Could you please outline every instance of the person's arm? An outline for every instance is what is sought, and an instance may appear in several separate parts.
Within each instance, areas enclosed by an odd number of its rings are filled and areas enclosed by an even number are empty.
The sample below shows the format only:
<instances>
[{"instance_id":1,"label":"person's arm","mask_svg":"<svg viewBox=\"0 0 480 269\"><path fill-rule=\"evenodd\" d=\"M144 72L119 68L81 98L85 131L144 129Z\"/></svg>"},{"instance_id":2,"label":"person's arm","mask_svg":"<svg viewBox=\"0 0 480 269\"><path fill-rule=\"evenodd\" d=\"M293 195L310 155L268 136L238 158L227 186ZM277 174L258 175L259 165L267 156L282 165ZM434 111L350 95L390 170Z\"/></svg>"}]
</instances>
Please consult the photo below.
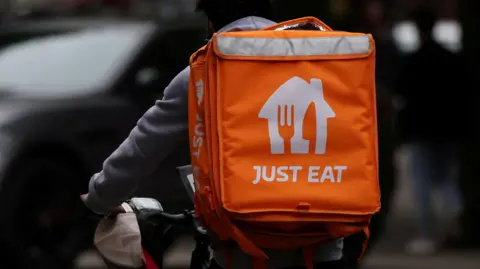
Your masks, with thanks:
<instances>
[{"instance_id":1,"label":"person's arm","mask_svg":"<svg viewBox=\"0 0 480 269\"><path fill-rule=\"evenodd\" d=\"M165 90L163 99L158 101L142 116L125 141L104 162L102 171L94 175L90 181L88 194L84 202L93 211L100 214L105 214L125 201L137 188L140 181L152 174L161 162L177 147L178 143L188 135L188 89L190 70L187 68L174 78Z\"/></svg>"}]
</instances>

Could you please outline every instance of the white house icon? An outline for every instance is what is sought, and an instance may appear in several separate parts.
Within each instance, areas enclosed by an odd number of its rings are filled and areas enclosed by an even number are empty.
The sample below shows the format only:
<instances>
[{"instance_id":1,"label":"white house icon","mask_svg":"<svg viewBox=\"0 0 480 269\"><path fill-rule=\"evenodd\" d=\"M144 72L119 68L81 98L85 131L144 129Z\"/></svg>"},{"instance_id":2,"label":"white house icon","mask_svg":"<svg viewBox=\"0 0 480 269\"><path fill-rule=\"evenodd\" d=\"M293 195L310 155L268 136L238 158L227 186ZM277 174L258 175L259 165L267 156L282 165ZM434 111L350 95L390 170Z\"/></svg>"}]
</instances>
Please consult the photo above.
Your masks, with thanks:
<instances>
[{"instance_id":1,"label":"white house icon","mask_svg":"<svg viewBox=\"0 0 480 269\"><path fill-rule=\"evenodd\" d=\"M327 118L333 118L337 115L325 100L323 94L323 85L321 79L311 79L310 84L301 78L297 77L293 77L278 88L269 98L259 113L259 118L267 119L270 139L271 151L272 154L285 154L285 142L283 137L281 136L279 127L286 124L293 127L294 134L290 141L292 154L308 154L310 140L303 139L303 128L304 120L307 110L312 102L315 104L316 116L316 138L315 154L324 154L326 149L327 135Z\"/></svg>"}]
</instances>

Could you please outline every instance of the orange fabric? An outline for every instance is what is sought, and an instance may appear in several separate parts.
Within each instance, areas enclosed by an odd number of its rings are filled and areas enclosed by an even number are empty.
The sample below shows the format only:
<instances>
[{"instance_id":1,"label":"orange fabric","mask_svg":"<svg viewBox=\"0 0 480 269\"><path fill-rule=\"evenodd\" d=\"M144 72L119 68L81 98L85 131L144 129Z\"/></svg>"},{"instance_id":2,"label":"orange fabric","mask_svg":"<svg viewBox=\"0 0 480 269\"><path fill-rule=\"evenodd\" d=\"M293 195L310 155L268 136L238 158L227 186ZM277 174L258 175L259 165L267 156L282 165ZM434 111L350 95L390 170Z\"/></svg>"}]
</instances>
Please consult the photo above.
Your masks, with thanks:
<instances>
[{"instance_id":1,"label":"orange fabric","mask_svg":"<svg viewBox=\"0 0 480 269\"><path fill-rule=\"evenodd\" d=\"M279 23L266 28L263 30L273 30L283 26L292 25L305 22L311 21L322 26L328 31L332 31L334 30L322 21L314 17L310 17L312 16L308 17L304 17L290 20Z\"/></svg>"},{"instance_id":2,"label":"orange fabric","mask_svg":"<svg viewBox=\"0 0 480 269\"><path fill-rule=\"evenodd\" d=\"M224 242L225 260L225 268L223 269L231 269L232 267L232 253L231 244L228 243L230 242Z\"/></svg>"},{"instance_id":3,"label":"orange fabric","mask_svg":"<svg viewBox=\"0 0 480 269\"><path fill-rule=\"evenodd\" d=\"M354 234L366 228L371 218L380 208L380 196L377 172L378 167L374 72L375 68L374 40L369 35L370 49L362 53L341 54L293 55L256 56L223 54L219 47L220 37L234 38L286 39L358 37L366 35L358 33L336 32L315 18L308 17L286 22L265 30L214 34L212 41L195 53L190 60L191 72L189 92L189 127L193 172L196 183L196 207L205 225L219 236L220 240L233 240L247 253L255 257L256 264L265 264L267 257L261 248L281 248L306 247ZM274 31L281 26L312 20L325 27L328 31ZM287 99L284 95L274 100L274 95L284 87L284 92L295 90ZM303 91L302 87L308 88L309 92Z\"/></svg>"},{"instance_id":4,"label":"orange fabric","mask_svg":"<svg viewBox=\"0 0 480 269\"><path fill-rule=\"evenodd\" d=\"M368 226L366 227L364 227L365 240L364 240L362 248L362 251L358 259L358 262L361 262L363 259L365 253L368 247L368 241L370 237L370 231Z\"/></svg>"},{"instance_id":5,"label":"orange fabric","mask_svg":"<svg viewBox=\"0 0 480 269\"><path fill-rule=\"evenodd\" d=\"M302 251L303 253L304 260L305 266L308 269L313 269L314 251L313 246L308 246L310 247L304 247Z\"/></svg>"}]
</instances>

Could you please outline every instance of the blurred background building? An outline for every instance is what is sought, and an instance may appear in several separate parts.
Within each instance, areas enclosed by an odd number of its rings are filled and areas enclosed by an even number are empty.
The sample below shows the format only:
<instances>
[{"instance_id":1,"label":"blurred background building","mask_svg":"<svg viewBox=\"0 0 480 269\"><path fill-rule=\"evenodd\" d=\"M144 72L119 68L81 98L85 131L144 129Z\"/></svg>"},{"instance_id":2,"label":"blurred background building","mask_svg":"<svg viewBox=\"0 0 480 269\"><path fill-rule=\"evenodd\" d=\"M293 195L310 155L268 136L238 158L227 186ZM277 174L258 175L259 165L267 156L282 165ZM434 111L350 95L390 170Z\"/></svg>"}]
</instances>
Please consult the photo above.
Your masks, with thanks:
<instances>
[{"instance_id":1,"label":"blurred background building","mask_svg":"<svg viewBox=\"0 0 480 269\"><path fill-rule=\"evenodd\" d=\"M28 222L27 228L44 235L46 231L45 224L58 220L48 211L14 201L24 200L26 191L31 199L41 198L29 192L45 194L51 190L28 184L39 179L49 181L52 173L62 179L69 177L79 182L54 190L75 198L85 189L89 175L100 168L101 162L122 139L141 114L158 98L170 79L187 64L189 55L204 42L206 22L202 15L194 13L195 0L0 0L0 93L2 97L0 108L0 142L2 152L0 164L0 200L11 206L12 210L40 216L34 220L21 218L14 214L2 218L0 228ZM476 220L480 218L480 185L476 169L480 150L480 130L476 125L480 115L475 78L480 75L480 18L480 2L474 0L274 0L276 20L284 20L304 16L317 16L335 29L373 33L377 47L377 92L379 113L380 177L383 195L383 210L372 222L372 247L366 262L367 268L449 268L455 266L462 269L480 268L480 232ZM426 256L406 251L405 246L416 236L415 213L419 205L414 193L410 144L402 139L401 113L408 103L396 93L409 60L422 48L420 31L410 15L424 4L437 16L432 33L433 40L465 65L465 78L447 94L458 95L468 115L458 118L444 119L445 123L453 121L463 127L455 162L463 205L463 210L455 227L451 226L441 201L434 203L435 213L439 218L437 225L456 232L439 249ZM0 237L6 247L14 249L20 259L31 260L63 256L65 261L48 261L60 269L69 268L67 264L86 248L85 234L62 245L62 251L46 249L45 244L52 237L32 236L18 244L15 232ZM29 100L54 98L61 101L64 128L61 136L38 130L54 121L42 110L36 110L12 97L27 96ZM178 198L148 190L148 181L141 194L169 200L164 202L173 210L181 210L185 204ZM185 250L191 246L183 240L169 259L172 266L185 267L187 260ZM68 229L78 222L78 217L72 216L70 222L60 222L55 236L67 238L80 230ZM76 202L57 196L48 205L56 210L58 204L67 204L69 212L80 211ZM99 88L109 98L91 98L86 106L84 100L69 104L74 95L86 98L86 93L96 94ZM80 268L100 266L90 251L79 260ZM439 96L446 92L430 90L426 110L433 103L448 100ZM12 122L3 119L16 114L19 110L33 119ZM14 171L32 169L37 166L48 167L38 173L20 175ZM109 26L114 28L102 34L75 34ZM83 141L70 142L66 138L81 131ZM121 123L112 120L118 112L126 110ZM64 159L77 163L84 159L91 161L79 168ZM94 121L97 112L109 114L104 120ZM76 148L87 147L96 153L91 156ZM433 70L419 70L420 76L433 78L427 74ZM26 188L8 182L25 181ZM85 114L93 105L96 110L89 117ZM432 58L430 65L440 64L441 59ZM454 72L447 67L441 73L447 75ZM42 70L41 65L49 65L51 70ZM73 127L67 124L73 121L79 123ZM112 71L111 65L122 67Z\"/></svg>"}]
</instances>

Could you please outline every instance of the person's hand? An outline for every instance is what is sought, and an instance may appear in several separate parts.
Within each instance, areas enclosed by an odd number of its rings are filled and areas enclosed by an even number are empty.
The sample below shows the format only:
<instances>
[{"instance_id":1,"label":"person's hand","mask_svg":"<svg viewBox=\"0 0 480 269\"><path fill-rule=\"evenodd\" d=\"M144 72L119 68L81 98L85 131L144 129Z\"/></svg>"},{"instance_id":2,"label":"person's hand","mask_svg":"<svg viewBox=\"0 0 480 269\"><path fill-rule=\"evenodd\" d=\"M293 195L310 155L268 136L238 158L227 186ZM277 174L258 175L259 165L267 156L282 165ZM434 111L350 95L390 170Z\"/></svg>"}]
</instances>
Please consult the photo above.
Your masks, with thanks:
<instances>
[{"instance_id":1,"label":"person's hand","mask_svg":"<svg viewBox=\"0 0 480 269\"><path fill-rule=\"evenodd\" d=\"M126 213L125 209L121 206L121 205L113 209L108 213L103 215L104 216L108 218L109 217L114 217L119 214ZM80 198L85 205L86 205L85 203L88 196L88 194L82 194L80 197ZM94 213L98 215L102 215L102 214L98 214L98 213L91 211Z\"/></svg>"},{"instance_id":2,"label":"person's hand","mask_svg":"<svg viewBox=\"0 0 480 269\"><path fill-rule=\"evenodd\" d=\"M81 201L85 203L87 198L88 194L82 194L80 197L80 199L83 200Z\"/></svg>"},{"instance_id":3,"label":"person's hand","mask_svg":"<svg viewBox=\"0 0 480 269\"><path fill-rule=\"evenodd\" d=\"M88 195L89 194L83 194L79 196L82 202L83 202L85 206L85 210L86 214L90 217L99 218L104 216L101 214L99 214L90 209L87 205L86 202Z\"/></svg>"}]
</instances>

